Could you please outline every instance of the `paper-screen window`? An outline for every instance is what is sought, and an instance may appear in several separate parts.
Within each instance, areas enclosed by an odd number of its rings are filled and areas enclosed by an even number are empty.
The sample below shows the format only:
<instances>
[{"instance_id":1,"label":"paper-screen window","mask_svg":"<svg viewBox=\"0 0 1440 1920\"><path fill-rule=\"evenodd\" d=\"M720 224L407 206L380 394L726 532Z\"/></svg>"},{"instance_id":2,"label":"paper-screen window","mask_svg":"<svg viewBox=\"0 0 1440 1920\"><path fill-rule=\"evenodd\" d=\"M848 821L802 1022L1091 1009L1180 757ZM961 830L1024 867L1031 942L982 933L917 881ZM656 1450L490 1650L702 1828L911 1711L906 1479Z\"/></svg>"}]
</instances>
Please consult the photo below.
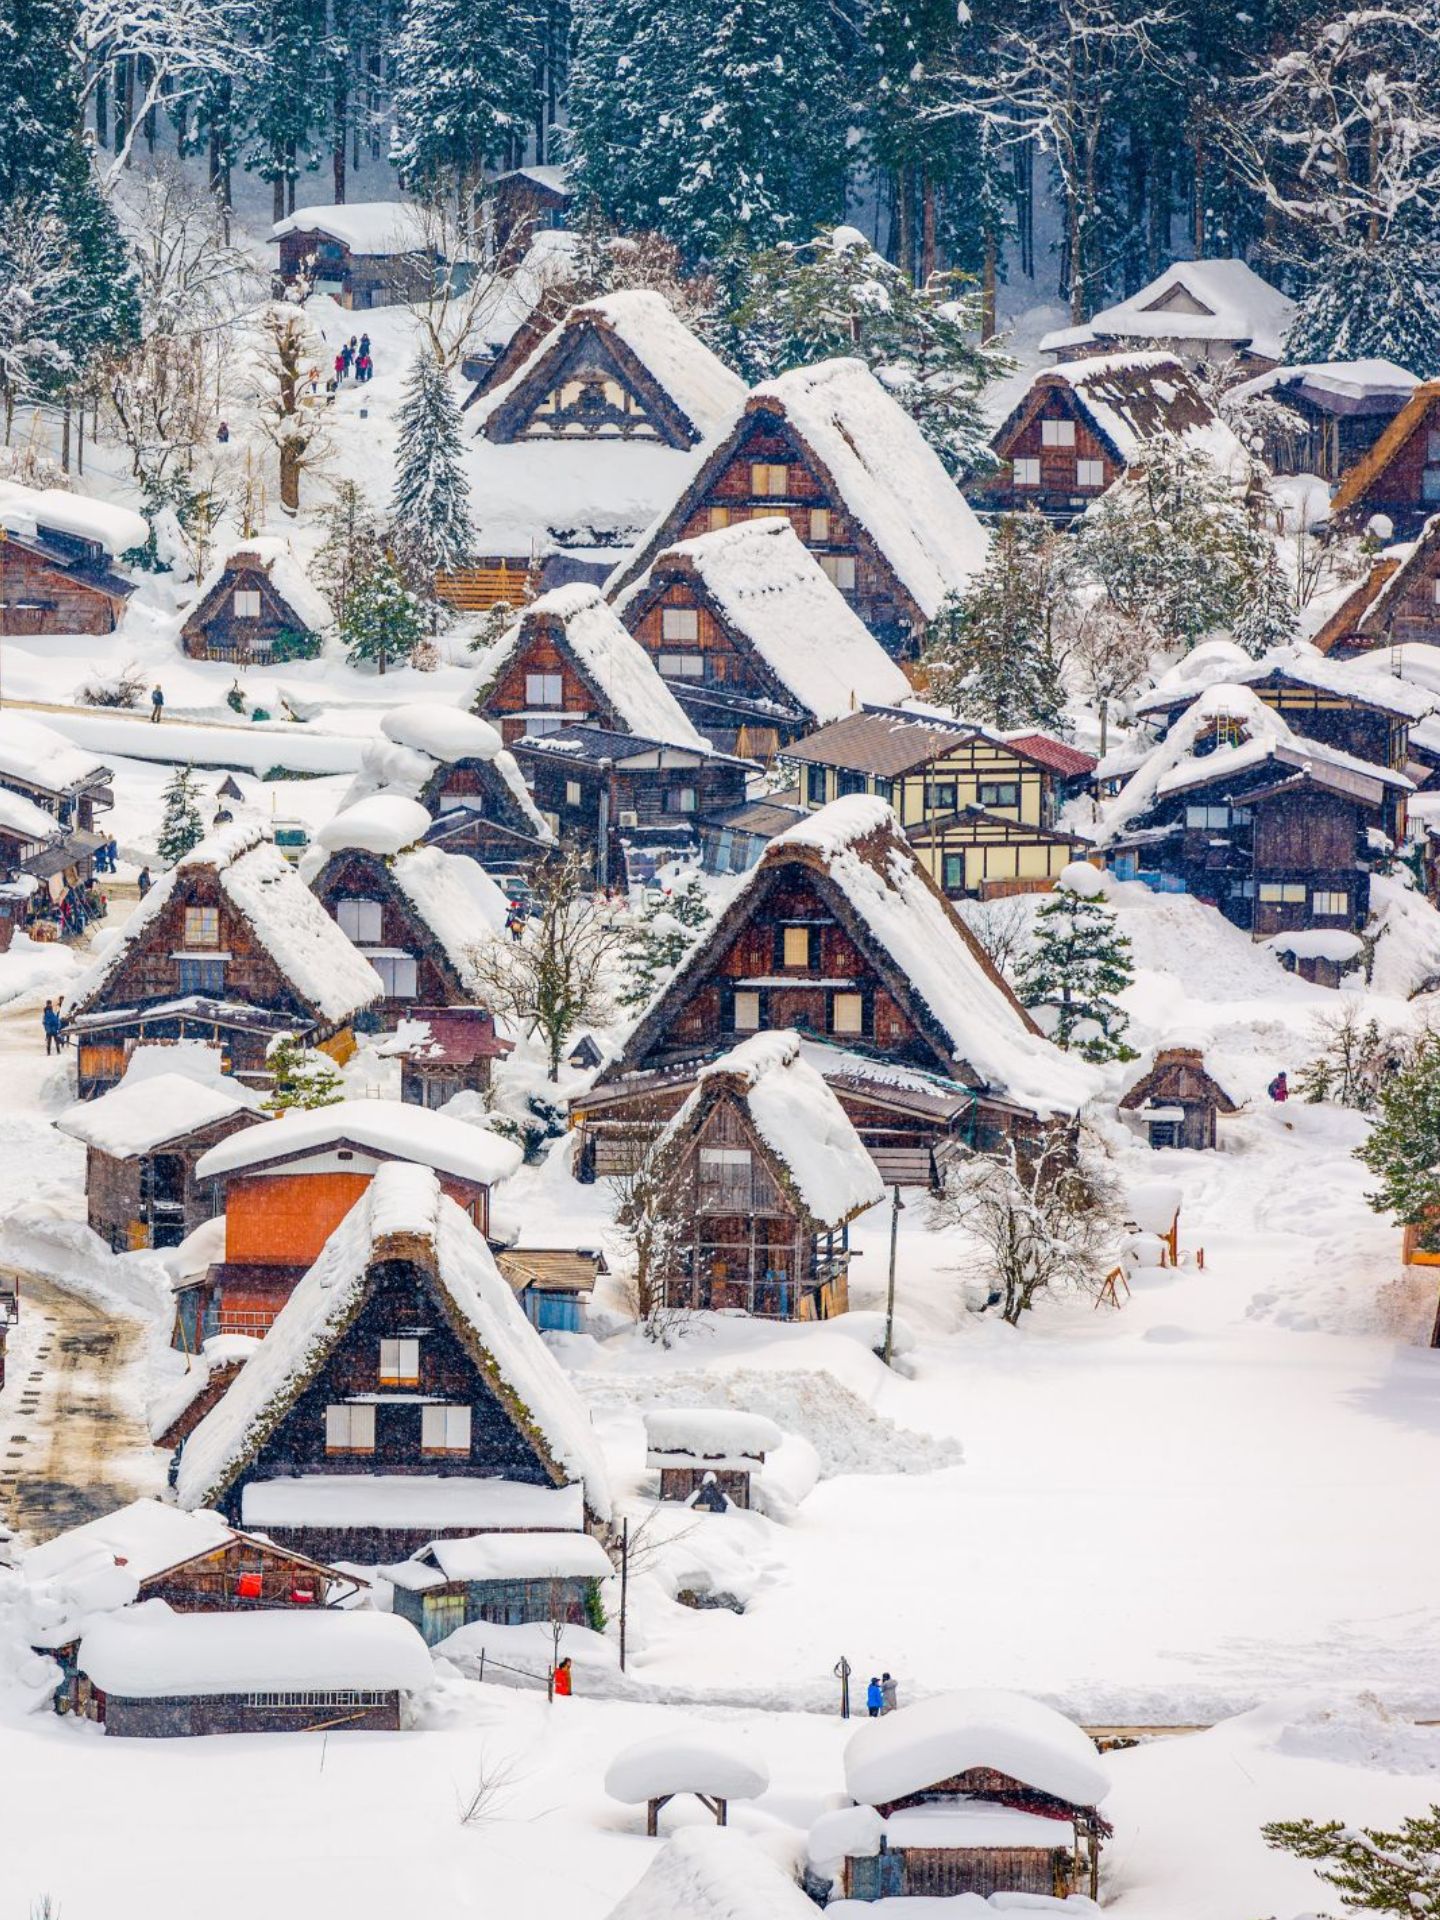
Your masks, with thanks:
<instances>
[{"instance_id":1,"label":"paper-screen window","mask_svg":"<svg viewBox=\"0 0 1440 1920\"><path fill-rule=\"evenodd\" d=\"M375 1407L369 1404L354 1405L337 1404L326 1407L326 1452L373 1452L375 1448Z\"/></svg>"},{"instance_id":2,"label":"paper-screen window","mask_svg":"<svg viewBox=\"0 0 1440 1920\"><path fill-rule=\"evenodd\" d=\"M428 1453L469 1453L471 1440L471 1408L467 1405L455 1406L427 1406L422 1409L422 1450Z\"/></svg>"}]
</instances>

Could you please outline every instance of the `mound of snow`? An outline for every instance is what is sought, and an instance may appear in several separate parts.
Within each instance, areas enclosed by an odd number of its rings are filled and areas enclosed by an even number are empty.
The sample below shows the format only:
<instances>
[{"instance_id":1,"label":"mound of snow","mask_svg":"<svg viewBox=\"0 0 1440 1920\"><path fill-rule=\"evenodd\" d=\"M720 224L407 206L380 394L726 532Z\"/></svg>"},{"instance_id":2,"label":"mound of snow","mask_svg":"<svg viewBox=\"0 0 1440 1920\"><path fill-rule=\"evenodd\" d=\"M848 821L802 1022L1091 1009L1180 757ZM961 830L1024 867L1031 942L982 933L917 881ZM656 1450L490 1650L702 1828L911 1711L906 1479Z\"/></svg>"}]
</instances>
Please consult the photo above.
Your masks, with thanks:
<instances>
[{"instance_id":1,"label":"mound of snow","mask_svg":"<svg viewBox=\"0 0 1440 1920\"><path fill-rule=\"evenodd\" d=\"M730 1800L757 1798L769 1789L769 1771L763 1759L751 1752L747 1744L707 1726L692 1725L647 1738L616 1754L605 1774L605 1791L613 1798L633 1805L679 1792Z\"/></svg>"}]
</instances>

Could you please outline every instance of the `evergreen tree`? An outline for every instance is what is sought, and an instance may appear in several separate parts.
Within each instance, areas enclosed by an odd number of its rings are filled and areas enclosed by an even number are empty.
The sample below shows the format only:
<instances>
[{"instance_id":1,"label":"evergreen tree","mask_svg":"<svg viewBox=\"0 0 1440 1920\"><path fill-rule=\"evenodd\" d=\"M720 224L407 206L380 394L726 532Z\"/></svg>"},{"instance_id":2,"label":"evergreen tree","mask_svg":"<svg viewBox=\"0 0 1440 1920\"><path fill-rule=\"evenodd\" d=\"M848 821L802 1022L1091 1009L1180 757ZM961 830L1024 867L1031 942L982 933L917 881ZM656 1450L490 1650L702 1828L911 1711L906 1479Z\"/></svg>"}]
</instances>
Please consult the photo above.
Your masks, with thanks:
<instances>
[{"instance_id":1,"label":"evergreen tree","mask_svg":"<svg viewBox=\"0 0 1440 1920\"><path fill-rule=\"evenodd\" d=\"M193 768L187 765L177 767L164 791L162 821L157 843L158 857L168 866L173 866L204 838L204 828L198 804L198 791Z\"/></svg>"},{"instance_id":2,"label":"evergreen tree","mask_svg":"<svg viewBox=\"0 0 1440 1920\"><path fill-rule=\"evenodd\" d=\"M1405 1816L1396 1830L1360 1828L1339 1820L1320 1822L1309 1819L1269 1823L1261 1829L1267 1845L1317 1864L1318 1877L1341 1892L1343 1906L1350 1912L1377 1912L1402 1916L1404 1920L1417 1920L1440 1913L1440 1807L1432 1804L1424 1814Z\"/></svg>"},{"instance_id":3,"label":"evergreen tree","mask_svg":"<svg viewBox=\"0 0 1440 1920\"><path fill-rule=\"evenodd\" d=\"M343 1080L335 1065L325 1053L307 1047L294 1036L286 1034L279 1037L267 1050L267 1067L273 1077L272 1087L264 1102L265 1110L277 1114L290 1109L316 1109L339 1103L345 1097Z\"/></svg>"},{"instance_id":4,"label":"evergreen tree","mask_svg":"<svg viewBox=\"0 0 1440 1920\"><path fill-rule=\"evenodd\" d=\"M1067 727L1061 668L1077 612L1072 582L1073 555L1067 543L1037 512L1000 518L985 566L966 591L949 596L929 630L920 669L930 698L957 715L1005 728L1034 724L1064 731Z\"/></svg>"},{"instance_id":5,"label":"evergreen tree","mask_svg":"<svg viewBox=\"0 0 1440 1920\"><path fill-rule=\"evenodd\" d=\"M741 303L714 332L752 382L838 354L862 357L914 419L953 476L993 465L984 395L989 382L1011 371L1014 364L995 348L975 343L981 324L978 295L961 274L937 273L921 288L873 250L856 229L841 227L802 244L783 243L748 262Z\"/></svg>"},{"instance_id":6,"label":"evergreen tree","mask_svg":"<svg viewBox=\"0 0 1440 1920\"><path fill-rule=\"evenodd\" d=\"M624 983L617 996L620 1004L630 1010L645 1006L660 985L669 979L694 947L713 916L713 910L699 881L693 878L667 895L646 893L638 920L625 949Z\"/></svg>"},{"instance_id":7,"label":"evergreen tree","mask_svg":"<svg viewBox=\"0 0 1440 1920\"><path fill-rule=\"evenodd\" d=\"M262 0L257 12L257 45L249 73L233 88L232 123L245 131L244 163L272 186L272 214L277 221L294 209L295 185L301 172L315 170L321 157L312 140L317 128L325 124L329 108L330 48L325 0Z\"/></svg>"},{"instance_id":8,"label":"evergreen tree","mask_svg":"<svg viewBox=\"0 0 1440 1920\"><path fill-rule=\"evenodd\" d=\"M1378 1188L1367 1196L1373 1211L1392 1214L1402 1225L1433 1225L1440 1220L1440 1034L1425 1034L1408 1062L1398 1071L1387 1076L1379 1095L1380 1118L1355 1154L1378 1180Z\"/></svg>"},{"instance_id":9,"label":"evergreen tree","mask_svg":"<svg viewBox=\"0 0 1440 1920\"><path fill-rule=\"evenodd\" d=\"M1059 1047L1076 1050L1091 1061L1130 1060L1138 1057L1125 1041L1128 1017L1112 998L1133 981L1129 938L1118 931L1114 912L1099 892L1099 879L1089 867L1081 867L1064 875L1035 918L1034 943L1017 968L1016 992L1030 1010L1045 1009L1045 1027ZM1086 875L1094 879L1095 890L1091 892Z\"/></svg>"},{"instance_id":10,"label":"evergreen tree","mask_svg":"<svg viewBox=\"0 0 1440 1920\"><path fill-rule=\"evenodd\" d=\"M434 573L464 566L473 553L474 533L468 510L469 488L461 463L461 418L446 375L434 354L421 351L412 364L398 416L397 472L392 500L392 529L398 547L411 571L432 591Z\"/></svg>"},{"instance_id":11,"label":"evergreen tree","mask_svg":"<svg viewBox=\"0 0 1440 1920\"><path fill-rule=\"evenodd\" d=\"M406 184L418 191L455 194L466 226L471 202L482 181L486 165L523 146L537 99L533 68L543 46L541 9L527 0L405 0L395 48L393 158Z\"/></svg>"},{"instance_id":12,"label":"evergreen tree","mask_svg":"<svg viewBox=\"0 0 1440 1920\"><path fill-rule=\"evenodd\" d=\"M387 554L357 578L350 592L344 615L337 623L351 665L374 664L382 676L390 664L407 662L428 635L429 621L423 605L409 589L391 557Z\"/></svg>"},{"instance_id":13,"label":"evergreen tree","mask_svg":"<svg viewBox=\"0 0 1440 1920\"><path fill-rule=\"evenodd\" d=\"M382 527L357 483L347 480L337 486L334 499L316 515L324 536L310 568L313 579L329 602L336 622L343 624L353 591L360 578L383 556L384 544Z\"/></svg>"}]
</instances>

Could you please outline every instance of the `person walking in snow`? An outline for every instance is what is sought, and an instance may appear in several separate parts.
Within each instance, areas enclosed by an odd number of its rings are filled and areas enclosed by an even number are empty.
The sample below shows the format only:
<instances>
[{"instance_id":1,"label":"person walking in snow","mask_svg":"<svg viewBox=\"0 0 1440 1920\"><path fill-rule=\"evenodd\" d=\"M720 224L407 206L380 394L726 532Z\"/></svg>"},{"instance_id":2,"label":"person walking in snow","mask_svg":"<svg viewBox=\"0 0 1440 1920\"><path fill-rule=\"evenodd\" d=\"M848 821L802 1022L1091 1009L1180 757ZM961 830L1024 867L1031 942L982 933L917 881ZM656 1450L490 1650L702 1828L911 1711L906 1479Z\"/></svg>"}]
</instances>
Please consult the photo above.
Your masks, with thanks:
<instances>
[{"instance_id":1,"label":"person walking in snow","mask_svg":"<svg viewBox=\"0 0 1440 1920\"><path fill-rule=\"evenodd\" d=\"M866 1704L869 1717L878 1717L882 1712L884 1701L882 1686L878 1677L872 1676L867 1687Z\"/></svg>"},{"instance_id":2,"label":"person walking in snow","mask_svg":"<svg viewBox=\"0 0 1440 1920\"><path fill-rule=\"evenodd\" d=\"M117 839L112 835L108 841L106 849L107 872L113 875L118 872L118 856L119 852Z\"/></svg>"},{"instance_id":3,"label":"person walking in snow","mask_svg":"<svg viewBox=\"0 0 1440 1920\"><path fill-rule=\"evenodd\" d=\"M368 332L364 332L360 337L358 349L360 359L369 359L371 352L371 344Z\"/></svg>"},{"instance_id":4,"label":"person walking in snow","mask_svg":"<svg viewBox=\"0 0 1440 1920\"><path fill-rule=\"evenodd\" d=\"M1278 1104L1283 1104L1289 1097L1288 1081L1286 1072L1282 1069L1272 1080L1267 1088L1267 1092L1272 1101Z\"/></svg>"},{"instance_id":5,"label":"person walking in snow","mask_svg":"<svg viewBox=\"0 0 1440 1920\"><path fill-rule=\"evenodd\" d=\"M553 1674L553 1689L555 1697L572 1697L572 1664L571 1657L567 1656L556 1665Z\"/></svg>"},{"instance_id":6,"label":"person walking in snow","mask_svg":"<svg viewBox=\"0 0 1440 1920\"><path fill-rule=\"evenodd\" d=\"M150 697L151 703L150 724L161 724L165 701L162 687L157 683L153 688Z\"/></svg>"},{"instance_id":7,"label":"person walking in snow","mask_svg":"<svg viewBox=\"0 0 1440 1920\"><path fill-rule=\"evenodd\" d=\"M151 888L152 882L150 871L147 865L143 865L137 876L137 889L139 897L143 899Z\"/></svg>"},{"instance_id":8,"label":"person walking in snow","mask_svg":"<svg viewBox=\"0 0 1440 1920\"><path fill-rule=\"evenodd\" d=\"M344 348L335 356L334 367L336 386L343 380L346 368L346 362Z\"/></svg>"},{"instance_id":9,"label":"person walking in snow","mask_svg":"<svg viewBox=\"0 0 1440 1920\"><path fill-rule=\"evenodd\" d=\"M48 998L44 1006L42 1017L46 1055L61 1052L61 1016L55 1005Z\"/></svg>"},{"instance_id":10,"label":"person walking in snow","mask_svg":"<svg viewBox=\"0 0 1440 1920\"><path fill-rule=\"evenodd\" d=\"M357 379L360 384L365 384L370 380L373 370L372 363L368 352L362 352L357 360Z\"/></svg>"},{"instance_id":11,"label":"person walking in snow","mask_svg":"<svg viewBox=\"0 0 1440 1920\"><path fill-rule=\"evenodd\" d=\"M889 1672L883 1672L880 1681L882 1697L882 1714L893 1712L897 1706L897 1682Z\"/></svg>"}]
</instances>

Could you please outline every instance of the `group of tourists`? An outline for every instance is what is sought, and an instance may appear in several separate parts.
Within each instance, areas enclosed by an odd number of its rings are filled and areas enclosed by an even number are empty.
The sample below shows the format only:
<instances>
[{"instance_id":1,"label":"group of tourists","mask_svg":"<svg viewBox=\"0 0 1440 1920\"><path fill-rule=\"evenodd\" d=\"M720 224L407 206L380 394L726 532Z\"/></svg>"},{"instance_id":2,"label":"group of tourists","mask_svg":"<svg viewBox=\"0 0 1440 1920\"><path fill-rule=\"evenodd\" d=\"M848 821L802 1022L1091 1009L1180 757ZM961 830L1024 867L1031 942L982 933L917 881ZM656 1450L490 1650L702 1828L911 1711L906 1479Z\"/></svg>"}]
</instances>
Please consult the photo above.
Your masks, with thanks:
<instances>
[{"instance_id":1,"label":"group of tourists","mask_svg":"<svg viewBox=\"0 0 1440 1920\"><path fill-rule=\"evenodd\" d=\"M866 1705L869 1716L873 1718L894 1711L897 1705L898 1683L888 1671L879 1676L872 1676L867 1687Z\"/></svg>"},{"instance_id":2,"label":"group of tourists","mask_svg":"<svg viewBox=\"0 0 1440 1920\"><path fill-rule=\"evenodd\" d=\"M334 361L335 376L337 384L353 372L357 384L364 384L372 377L373 371L369 333L363 333L358 340L353 336L341 347Z\"/></svg>"},{"instance_id":3,"label":"group of tourists","mask_svg":"<svg viewBox=\"0 0 1440 1920\"><path fill-rule=\"evenodd\" d=\"M116 874L118 870L117 866L119 853L118 844L115 838L111 837L95 850L93 858L95 870L102 873Z\"/></svg>"}]
</instances>

